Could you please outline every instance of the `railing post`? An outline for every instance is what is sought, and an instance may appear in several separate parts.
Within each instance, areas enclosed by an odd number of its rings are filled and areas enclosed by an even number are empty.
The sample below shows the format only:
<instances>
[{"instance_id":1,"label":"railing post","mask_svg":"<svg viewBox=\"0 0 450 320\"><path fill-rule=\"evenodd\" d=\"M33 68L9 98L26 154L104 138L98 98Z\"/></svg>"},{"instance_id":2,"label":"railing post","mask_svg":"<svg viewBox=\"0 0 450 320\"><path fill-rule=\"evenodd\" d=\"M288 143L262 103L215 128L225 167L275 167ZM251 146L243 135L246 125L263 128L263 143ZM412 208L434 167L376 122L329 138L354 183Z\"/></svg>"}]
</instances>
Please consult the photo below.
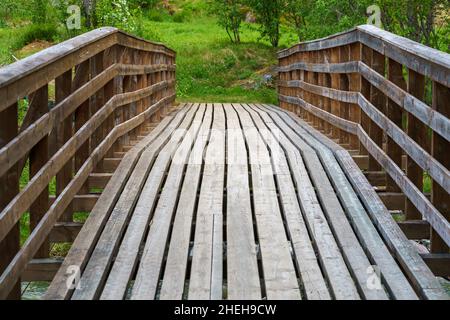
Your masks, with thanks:
<instances>
[{"instance_id":1,"label":"railing post","mask_svg":"<svg viewBox=\"0 0 450 320\"><path fill-rule=\"evenodd\" d=\"M339 49L339 62L342 63L350 61L350 50L348 46L340 46ZM339 74L339 89L343 91L349 91L349 79L347 74ZM349 121L350 117L350 108L349 104L344 102L340 102L340 117ZM350 135L341 129L340 134L340 143L346 144L350 142Z\"/></svg>"},{"instance_id":2,"label":"railing post","mask_svg":"<svg viewBox=\"0 0 450 320\"><path fill-rule=\"evenodd\" d=\"M119 55L120 51L118 46L114 46L104 51L101 63L102 71L119 62ZM119 80L117 76L107 83L103 89L103 95L102 99L104 104L107 102L117 94L119 93ZM101 135L103 139L107 137L112 130L114 129L115 125L115 111L108 116L108 117L102 125L101 127L102 135ZM107 152L106 157L114 158L113 154L115 150L114 146ZM99 164L101 163L101 167L104 164L100 161Z\"/></svg>"},{"instance_id":3,"label":"railing post","mask_svg":"<svg viewBox=\"0 0 450 320\"><path fill-rule=\"evenodd\" d=\"M374 86L371 86L370 99L371 103L379 110L385 114L386 102L385 97L383 93ZM372 62L371 66L374 71L380 73L384 78L385 74L385 57L377 51L372 50ZM383 131L374 121L370 121L369 134L371 138L378 146L382 148L383 140ZM372 157L369 157L369 171L381 171L381 166L377 160Z\"/></svg>"},{"instance_id":4,"label":"railing post","mask_svg":"<svg viewBox=\"0 0 450 320\"><path fill-rule=\"evenodd\" d=\"M55 79L55 94L56 104L58 104L71 94L72 88L72 82L73 70L71 69ZM56 175L56 195L59 196L69 183L72 178L73 170L73 158L66 163L61 171ZM59 149L73 136L73 114L70 114L58 127L58 132L57 143ZM73 211L72 204L70 204L61 216L60 221L65 222L71 222L73 219Z\"/></svg>"},{"instance_id":5,"label":"railing post","mask_svg":"<svg viewBox=\"0 0 450 320\"><path fill-rule=\"evenodd\" d=\"M388 79L393 83L402 89L406 91L406 84L405 80L403 76L403 68L401 64L392 59L388 59ZM387 142L386 151L388 156L396 163L398 167L402 168L402 157L403 151L393 139L389 136L387 136ZM394 122L399 128L403 127L402 121L403 117L403 113L402 108L390 99L388 99L387 110L386 114L388 118ZM395 192L399 193L401 191L399 187L391 177L387 173L386 178L386 192Z\"/></svg>"},{"instance_id":6,"label":"railing post","mask_svg":"<svg viewBox=\"0 0 450 320\"><path fill-rule=\"evenodd\" d=\"M361 75L358 73L350 73L349 76L349 90L355 92L361 92ZM358 42L350 45L350 61L354 61L357 62L361 60L361 44ZM360 108L358 104L352 104L350 107L350 121L360 124L361 122L361 112ZM358 137L350 134L350 145L351 149L358 150L361 148Z\"/></svg>"},{"instance_id":7,"label":"railing post","mask_svg":"<svg viewBox=\"0 0 450 320\"><path fill-rule=\"evenodd\" d=\"M0 112L0 148L4 147L8 143L18 135L18 104L16 103ZM20 223L17 223L0 243L0 275L6 269L20 248ZM11 168L7 173L0 177L0 210L3 210L18 193L19 191L19 178L17 165ZM8 299L15 300L21 300L21 291L20 278L8 296Z\"/></svg>"},{"instance_id":8,"label":"railing post","mask_svg":"<svg viewBox=\"0 0 450 320\"><path fill-rule=\"evenodd\" d=\"M439 83L433 81L433 100L432 105L435 110L448 118L450 117L450 110L449 106L450 96L450 88L446 87ZM432 156L441 163L445 168L450 169L450 158L449 153L450 147L450 143L445 139L436 133L433 133L432 138ZM447 220L450 220L450 195L437 183L433 181L432 190L432 203L442 214ZM436 253L449 253L449 247L434 230L432 230L431 237L431 252Z\"/></svg>"},{"instance_id":9,"label":"railing post","mask_svg":"<svg viewBox=\"0 0 450 320\"><path fill-rule=\"evenodd\" d=\"M371 67L372 63L372 49L360 43L360 50L361 61L369 67ZM370 82L368 80L361 76L361 93L366 99L370 100L370 96L371 86ZM368 135L370 131L370 125L371 119L364 111L360 109L361 118L360 122L361 126ZM368 155L369 160L375 161L370 153L364 148L362 144L360 144L360 155Z\"/></svg>"},{"instance_id":10,"label":"railing post","mask_svg":"<svg viewBox=\"0 0 450 320\"><path fill-rule=\"evenodd\" d=\"M90 65L90 60L85 60L87 61L83 62L75 68L75 77L73 83L73 91L77 90L89 81ZM89 97L86 97L86 101L85 101L79 106L75 112L75 132L78 132L90 118L90 114L89 110L90 104ZM75 155L75 173L79 171L89 156L89 141L86 141L78 150ZM80 194L85 194L89 193L89 188L86 182L80 190Z\"/></svg>"},{"instance_id":11,"label":"railing post","mask_svg":"<svg viewBox=\"0 0 450 320\"><path fill-rule=\"evenodd\" d=\"M407 127L407 134L421 146L427 150L427 141L428 131L426 126L419 120L408 112ZM425 92L425 77L422 75L410 69L408 76L408 92L420 100L424 100ZM411 182L413 182L418 189L423 193L423 187L424 173L421 167L416 164L413 159L407 156L407 165L406 170L407 176ZM422 219L422 215L412 202L406 199L405 208L406 220L418 220Z\"/></svg>"},{"instance_id":12,"label":"railing post","mask_svg":"<svg viewBox=\"0 0 450 320\"><path fill-rule=\"evenodd\" d=\"M331 104L331 113L336 116L340 118L341 109L340 111L341 106L339 101L332 99ZM331 57L330 62L334 64L339 63L340 63L340 48L336 47L329 50L331 50ZM331 73L331 88L339 90L340 88L340 74L335 73ZM342 135L341 130L336 127L332 126L332 138L341 140L340 139Z\"/></svg>"},{"instance_id":13,"label":"railing post","mask_svg":"<svg viewBox=\"0 0 450 320\"><path fill-rule=\"evenodd\" d=\"M49 154L49 138L47 134L42 140L31 149L30 154L30 179L34 177L45 164L47 163ZM30 207L30 230L33 231L39 223L49 208L49 191L47 186L37 198ZM46 85L30 95L29 100L30 98L29 110L34 110L38 118L39 118L49 112L48 101L48 85ZM48 240L45 240L41 247L37 252L35 256L37 258L46 258L49 256L50 246Z\"/></svg>"},{"instance_id":14,"label":"railing post","mask_svg":"<svg viewBox=\"0 0 450 320\"><path fill-rule=\"evenodd\" d=\"M104 71L104 61L105 51L99 53L91 59L90 64L91 74L91 78L93 79ZM97 92L90 100L90 114L93 115L99 111L103 106L105 102L105 88L100 88ZM108 130L107 121L105 121L94 133L91 138L90 149L91 154L98 145L104 138L107 134ZM97 168L101 170L102 165L102 161L100 161Z\"/></svg>"}]
</instances>

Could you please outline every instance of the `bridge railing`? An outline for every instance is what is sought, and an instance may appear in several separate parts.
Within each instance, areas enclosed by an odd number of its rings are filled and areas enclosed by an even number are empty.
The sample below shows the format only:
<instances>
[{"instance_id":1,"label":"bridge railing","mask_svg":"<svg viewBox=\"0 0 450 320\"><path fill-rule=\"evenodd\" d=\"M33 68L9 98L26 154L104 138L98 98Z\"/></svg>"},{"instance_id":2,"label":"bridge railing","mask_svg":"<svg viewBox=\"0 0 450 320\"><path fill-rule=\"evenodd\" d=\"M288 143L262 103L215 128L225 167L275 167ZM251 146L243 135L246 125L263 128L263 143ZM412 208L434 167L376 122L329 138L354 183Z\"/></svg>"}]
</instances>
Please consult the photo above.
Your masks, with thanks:
<instances>
[{"instance_id":1,"label":"bridge railing","mask_svg":"<svg viewBox=\"0 0 450 320\"><path fill-rule=\"evenodd\" d=\"M319 40L302 43L279 53L279 98L281 107L296 113L350 150L358 150L359 157L366 157L365 168L368 176L382 178L386 193L394 195L403 193L406 199L403 208L409 226L432 227L427 231L431 241L431 253L448 253L450 242L450 180L449 176L450 154L450 88L450 55L427 47L372 26L364 25L350 31ZM430 191L426 184L431 184L431 195L425 193Z\"/></svg>"},{"instance_id":2,"label":"bridge railing","mask_svg":"<svg viewBox=\"0 0 450 320\"><path fill-rule=\"evenodd\" d=\"M88 177L95 170L102 171L103 158L109 157L138 136L145 125L158 120L175 101L175 52L161 44L151 43L124 33L114 28L101 28L52 47L25 59L0 69L0 280L0 298L20 298L20 278L33 259L48 259L50 247L49 234L57 222L72 222L75 209L73 201L75 196L89 194ZM30 234L24 243L20 244L20 222L29 215ZM56 191L48 189L56 180Z\"/></svg>"}]
</instances>

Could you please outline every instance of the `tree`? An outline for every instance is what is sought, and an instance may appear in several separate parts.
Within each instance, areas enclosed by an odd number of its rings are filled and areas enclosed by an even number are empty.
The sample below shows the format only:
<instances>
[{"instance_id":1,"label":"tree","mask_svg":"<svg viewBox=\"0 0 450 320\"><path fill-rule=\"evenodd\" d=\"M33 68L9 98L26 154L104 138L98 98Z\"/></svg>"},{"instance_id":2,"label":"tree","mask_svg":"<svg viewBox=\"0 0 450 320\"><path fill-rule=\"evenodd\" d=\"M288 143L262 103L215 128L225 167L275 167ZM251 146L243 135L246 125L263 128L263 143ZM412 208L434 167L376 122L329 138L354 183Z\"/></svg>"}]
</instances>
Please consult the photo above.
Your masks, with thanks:
<instances>
[{"instance_id":1,"label":"tree","mask_svg":"<svg viewBox=\"0 0 450 320\"><path fill-rule=\"evenodd\" d=\"M284 8L284 0L248 0L248 3L252 9L255 14L257 22L260 24L260 28L261 36L269 40L273 47L277 47L279 43L280 37L280 30L281 18L283 14Z\"/></svg>"},{"instance_id":2,"label":"tree","mask_svg":"<svg viewBox=\"0 0 450 320\"><path fill-rule=\"evenodd\" d=\"M240 29L244 16L242 9L242 5L243 5L241 0L213 0L213 5L212 7L213 11L217 16L219 25L223 27L226 31L231 41L235 43L240 43Z\"/></svg>"},{"instance_id":3,"label":"tree","mask_svg":"<svg viewBox=\"0 0 450 320\"><path fill-rule=\"evenodd\" d=\"M295 30L300 41L304 40L304 37L307 26L306 20L310 12L313 5L313 0L286 0L285 9L285 17L288 23L292 25Z\"/></svg>"},{"instance_id":4,"label":"tree","mask_svg":"<svg viewBox=\"0 0 450 320\"><path fill-rule=\"evenodd\" d=\"M438 39L437 30L435 22L437 13L441 10L448 12L450 8L449 2L445 0L378 0L377 3L381 8L383 25L388 31L405 36L415 41L431 46L438 47Z\"/></svg>"}]
</instances>

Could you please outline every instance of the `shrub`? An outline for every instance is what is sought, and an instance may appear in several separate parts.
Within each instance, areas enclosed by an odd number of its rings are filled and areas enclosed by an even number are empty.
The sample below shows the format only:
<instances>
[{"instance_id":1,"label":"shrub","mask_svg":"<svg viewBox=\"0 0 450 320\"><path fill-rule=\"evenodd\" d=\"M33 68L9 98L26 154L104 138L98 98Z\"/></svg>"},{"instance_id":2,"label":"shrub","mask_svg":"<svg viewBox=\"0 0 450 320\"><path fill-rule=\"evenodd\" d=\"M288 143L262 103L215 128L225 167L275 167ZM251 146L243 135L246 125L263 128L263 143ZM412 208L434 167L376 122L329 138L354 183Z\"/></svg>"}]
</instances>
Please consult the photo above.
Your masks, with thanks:
<instances>
[{"instance_id":1,"label":"shrub","mask_svg":"<svg viewBox=\"0 0 450 320\"><path fill-rule=\"evenodd\" d=\"M189 20L189 14L184 10L177 12L173 15L173 21L177 23L181 23L185 22Z\"/></svg>"},{"instance_id":2,"label":"shrub","mask_svg":"<svg viewBox=\"0 0 450 320\"><path fill-rule=\"evenodd\" d=\"M135 33L138 28L136 17L139 13L137 9L132 9L130 6L129 1L125 0L98 0L96 7L96 18L98 24L104 26L113 26L128 32Z\"/></svg>"},{"instance_id":3,"label":"shrub","mask_svg":"<svg viewBox=\"0 0 450 320\"><path fill-rule=\"evenodd\" d=\"M284 0L248 0L248 2L256 16L257 21L260 25L261 37L269 40L273 47L277 47L279 43L280 37L280 30L281 18L283 14L284 6Z\"/></svg>"},{"instance_id":4,"label":"shrub","mask_svg":"<svg viewBox=\"0 0 450 320\"><path fill-rule=\"evenodd\" d=\"M243 9L242 11L243 4L242 0L214 0L213 2L212 9L214 14L217 15L219 25L223 27L226 31L231 41L235 43L240 43L240 28L244 18Z\"/></svg>"},{"instance_id":5,"label":"shrub","mask_svg":"<svg viewBox=\"0 0 450 320\"><path fill-rule=\"evenodd\" d=\"M17 38L15 46L17 50L18 49L34 41L39 40L43 40L53 42L58 35L57 27L53 24L40 24L38 25L34 24L25 27L19 37Z\"/></svg>"}]
</instances>

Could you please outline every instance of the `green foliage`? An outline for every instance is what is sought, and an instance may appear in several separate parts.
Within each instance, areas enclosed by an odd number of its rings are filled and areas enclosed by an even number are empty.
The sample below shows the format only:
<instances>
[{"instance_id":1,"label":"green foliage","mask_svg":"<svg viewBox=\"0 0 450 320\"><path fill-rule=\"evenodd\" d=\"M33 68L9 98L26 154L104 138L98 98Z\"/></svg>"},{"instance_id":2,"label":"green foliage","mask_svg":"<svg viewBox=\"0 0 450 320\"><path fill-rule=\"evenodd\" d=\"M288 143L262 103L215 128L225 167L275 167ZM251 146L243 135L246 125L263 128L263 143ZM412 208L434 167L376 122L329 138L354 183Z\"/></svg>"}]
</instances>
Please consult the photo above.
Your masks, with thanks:
<instances>
[{"instance_id":1,"label":"green foliage","mask_svg":"<svg viewBox=\"0 0 450 320\"><path fill-rule=\"evenodd\" d=\"M252 9L256 16L257 21L260 25L261 38L267 38L273 47L277 47L279 43L280 37L280 30L281 18L283 14L285 4L283 0L247 0Z\"/></svg>"},{"instance_id":2,"label":"green foliage","mask_svg":"<svg viewBox=\"0 0 450 320\"><path fill-rule=\"evenodd\" d=\"M16 47L19 48L24 46L37 40L43 40L51 42L55 40L58 35L58 30L54 24L34 24L26 26L23 30L23 33L18 37Z\"/></svg>"},{"instance_id":3,"label":"green foliage","mask_svg":"<svg viewBox=\"0 0 450 320\"><path fill-rule=\"evenodd\" d=\"M139 13L137 9L132 9L128 0L97 0L95 13L96 15L96 21L98 25L105 26L111 26L116 27L125 31L132 33L136 32L139 27L138 24L138 19Z\"/></svg>"},{"instance_id":4,"label":"green foliage","mask_svg":"<svg viewBox=\"0 0 450 320\"><path fill-rule=\"evenodd\" d=\"M211 8L213 13L214 12L218 19L218 24L224 28L231 41L235 43L240 43L240 29L244 18L243 7L243 0L213 0Z\"/></svg>"},{"instance_id":5,"label":"green foliage","mask_svg":"<svg viewBox=\"0 0 450 320\"><path fill-rule=\"evenodd\" d=\"M42 24L47 22L47 14L49 11L49 7L50 5L48 0L33 0L31 1L32 9L32 22L36 24Z\"/></svg>"},{"instance_id":6,"label":"green foliage","mask_svg":"<svg viewBox=\"0 0 450 320\"><path fill-rule=\"evenodd\" d=\"M307 28L306 17L311 14L312 7L314 2L313 0L286 0L285 11L285 17L287 22L295 31L298 37L299 41L302 41L306 34Z\"/></svg>"},{"instance_id":7,"label":"green foliage","mask_svg":"<svg viewBox=\"0 0 450 320\"><path fill-rule=\"evenodd\" d=\"M416 41L436 48L440 48L443 42L449 44L448 40L450 3L446 0L377 0L377 4L381 7L383 25L385 29L391 32L402 35ZM438 23L437 18L437 14L442 14L442 23ZM445 39L445 31L447 31L447 39ZM444 33L440 33L443 29Z\"/></svg>"}]
</instances>

